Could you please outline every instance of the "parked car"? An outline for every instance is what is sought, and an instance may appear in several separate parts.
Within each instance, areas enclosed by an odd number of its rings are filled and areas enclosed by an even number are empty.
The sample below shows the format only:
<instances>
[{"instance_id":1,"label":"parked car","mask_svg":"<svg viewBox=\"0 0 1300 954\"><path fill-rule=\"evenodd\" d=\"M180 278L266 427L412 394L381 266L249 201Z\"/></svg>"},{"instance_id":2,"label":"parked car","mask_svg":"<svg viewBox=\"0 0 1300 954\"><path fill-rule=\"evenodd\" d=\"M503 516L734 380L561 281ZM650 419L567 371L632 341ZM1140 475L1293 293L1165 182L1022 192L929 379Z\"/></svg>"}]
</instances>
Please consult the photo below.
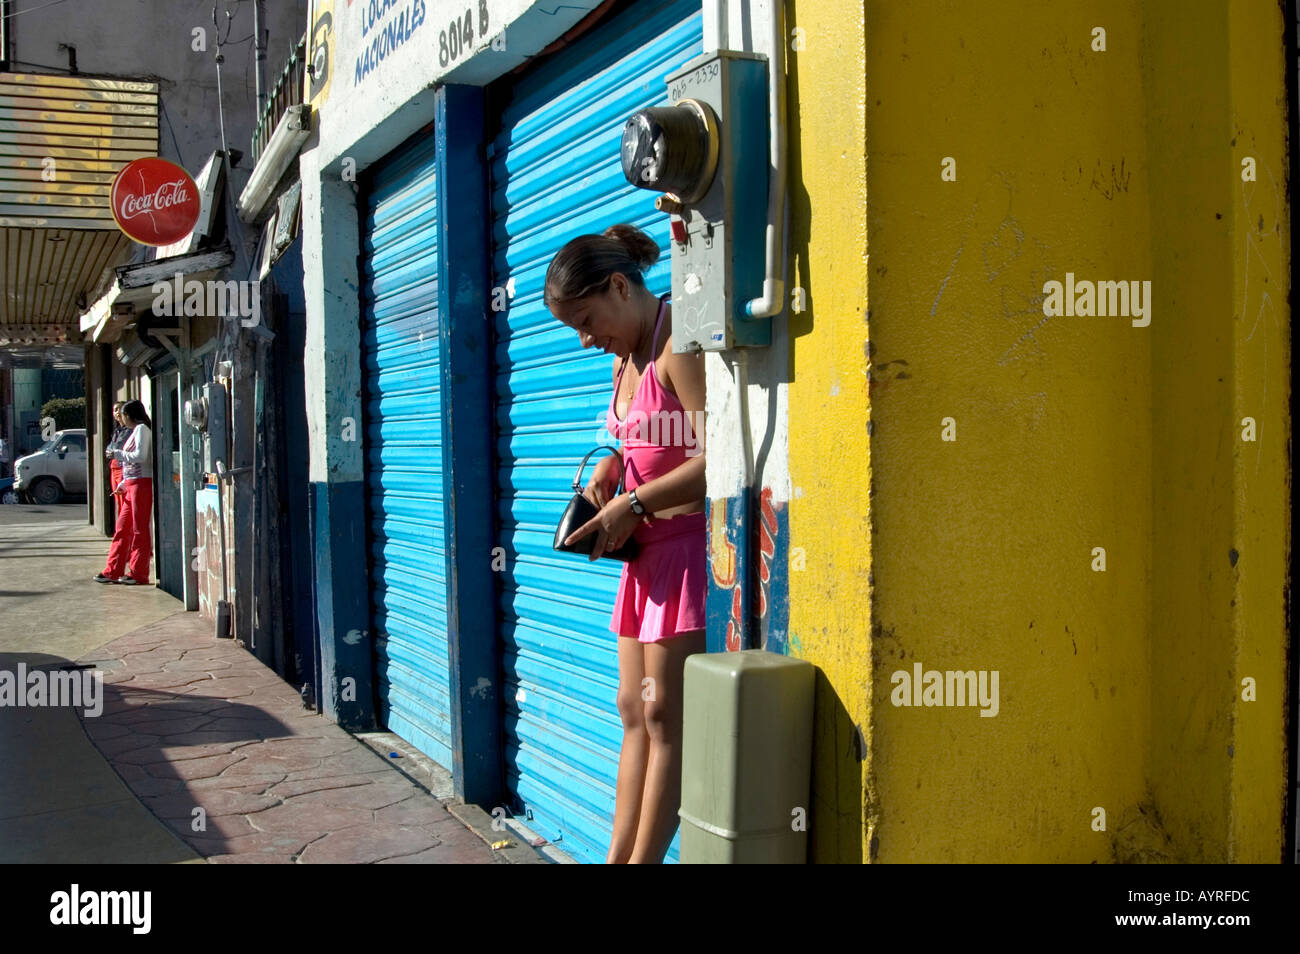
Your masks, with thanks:
<instances>
[{"instance_id":1,"label":"parked car","mask_svg":"<svg viewBox=\"0 0 1300 954\"><path fill-rule=\"evenodd\" d=\"M48 442L32 454L19 458L14 465L14 490L21 499L28 499L39 504L48 505L60 503L65 494L84 494L87 488L86 432L84 428L60 430Z\"/></svg>"}]
</instances>

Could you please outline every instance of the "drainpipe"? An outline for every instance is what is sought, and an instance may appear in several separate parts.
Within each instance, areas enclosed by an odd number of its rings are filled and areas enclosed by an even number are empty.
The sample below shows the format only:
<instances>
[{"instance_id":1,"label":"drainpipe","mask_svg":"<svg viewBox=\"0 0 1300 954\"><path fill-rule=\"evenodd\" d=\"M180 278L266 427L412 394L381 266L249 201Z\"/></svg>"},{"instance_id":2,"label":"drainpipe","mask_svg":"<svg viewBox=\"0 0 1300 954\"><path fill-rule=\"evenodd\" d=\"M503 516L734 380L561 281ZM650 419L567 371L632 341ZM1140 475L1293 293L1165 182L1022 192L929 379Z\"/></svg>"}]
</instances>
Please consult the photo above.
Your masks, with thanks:
<instances>
[{"instance_id":1,"label":"drainpipe","mask_svg":"<svg viewBox=\"0 0 1300 954\"><path fill-rule=\"evenodd\" d=\"M737 551L737 584L740 588L740 650L758 649L760 638L753 620L754 588L759 578L752 561L753 552L754 504L752 445L748 407L748 350L737 349L734 365L738 399L737 403L742 464Z\"/></svg>"},{"instance_id":2,"label":"drainpipe","mask_svg":"<svg viewBox=\"0 0 1300 954\"><path fill-rule=\"evenodd\" d=\"M785 37L783 23L784 0L771 0L771 49L769 57L769 119L771 139L771 160L765 254L766 272L762 296L746 302L745 313L752 317L772 317L782 311L784 300L784 221L786 158L784 48Z\"/></svg>"},{"instance_id":3,"label":"drainpipe","mask_svg":"<svg viewBox=\"0 0 1300 954\"><path fill-rule=\"evenodd\" d=\"M717 49L728 49L728 5L727 0L714 0L713 4L717 35Z\"/></svg>"},{"instance_id":4,"label":"drainpipe","mask_svg":"<svg viewBox=\"0 0 1300 954\"><path fill-rule=\"evenodd\" d=\"M266 55L266 46L262 24L264 19L263 6L263 0L255 0L252 7L255 59L255 73L254 77L257 108L256 118L260 121L266 106L267 95L264 75Z\"/></svg>"},{"instance_id":5,"label":"drainpipe","mask_svg":"<svg viewBox=\"0 0 1300 954\"><path fill-rule=\"evenodd\" d=\"M762 295L745 303L743 312L750 317L771 317L780 313L784 306L786 163L784 44L784 0L771 0L769 70L770 176L765 244L765 274ZM757 603L755 591L760 579L759 567L754 563L754 539L756 503L754 488L755 479L748 407L748 350L735 349L732 364L736 384L742 469L737 531L736 584L740 589L739 645L742 650L759 648L760 636L754 614ZM718 49L728 49L728 0L712 0Z\"/></svg>"},{"instance_id":6,"label":"drainpipe","mask_svg":"<svg viewBox=\"0 0 1300 954\"><path fill-rule=\"evenodd\" d=\"M784 309L784 291L786 203L786 121L784 51L784 0L770 0L769 99L770 159L768 209L765 239L765 274L762 295L745 303L744 310L749 317L774 317ZM741 587L740 600L741 623L740 646L742 650L760 648L761 636L754 613L758 604L755 588L760 585L760 567L755 563L756 499L753 453L748 408L748 350L738 348L734 364L739 399L737 403L741 434L742 468L738 553L738 583ZM719 26L719 47L725 47L727 32L727 0L716 0Z\"/></svg>"}]
</instances>

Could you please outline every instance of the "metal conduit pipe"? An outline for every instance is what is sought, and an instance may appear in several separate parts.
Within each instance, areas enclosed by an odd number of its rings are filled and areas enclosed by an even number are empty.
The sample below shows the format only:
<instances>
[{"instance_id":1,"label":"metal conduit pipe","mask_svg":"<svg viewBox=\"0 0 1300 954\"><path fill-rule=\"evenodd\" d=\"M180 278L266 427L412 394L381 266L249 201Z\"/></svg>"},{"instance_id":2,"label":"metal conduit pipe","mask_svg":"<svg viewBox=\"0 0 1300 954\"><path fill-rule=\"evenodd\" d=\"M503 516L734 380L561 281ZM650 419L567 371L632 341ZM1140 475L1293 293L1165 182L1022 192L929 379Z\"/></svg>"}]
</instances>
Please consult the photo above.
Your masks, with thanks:
<instances>
[{"instance_id":1,"label":"metal conduit pipe","mask_svg":"<svg viewBox=\"0 0 1300 954\"><path fill-rule=\"evenodd\" d=\"M745 313L751 317L771 317L781 312L784 301L784 219L786 163L786 115L784 61L784 0L771 0L771 48L769 58L769 107L771 162L765 257L766 270L762 296L745 303Z\"/></svg>"},{"instance_id":2,"label":"metal conduit pipe","mask_svg":"<svg viewBox=\"0 0 1300 954\"><path fill-rule=\"evenodd\" d=\"M766 273L762 297L746 302L745 313L753 317L769 317L781 311L784 297L784 254L786 145L785 126L785 88L783 62L783 0L771 0L771 50L769 62L769 113L771 129L771 164L766 242ZM742 471L738 505L736 584L739 588L739 646L741 650L759 648L760 635L754 620L755 588L760 582L755 561L754 535L757 504L754 491L755 473L748 407L748 352L743 348L736 351L732 364L736 388ZM714 0L718 49L728 49L728 0Z\"/></svg>"},{"instance_id":3,"label":"metal conduit pipe","mask_svg":"<svg viewBox=\"0 0 1300 954\"><path fill-rule=\"evenodd\" d=\"M742 477L737 549L737 584L740 588L740 623L739 646L740 650L759 649L759 633L754 625L753 608L756 604L753 588L758 585L759 575L752 559L757 548L753 546L755 507L753 454L748 406L748 350L741 348L736 351L735 374L739 400L737 405L741 442Z\"/></svg>"}]
</instances>

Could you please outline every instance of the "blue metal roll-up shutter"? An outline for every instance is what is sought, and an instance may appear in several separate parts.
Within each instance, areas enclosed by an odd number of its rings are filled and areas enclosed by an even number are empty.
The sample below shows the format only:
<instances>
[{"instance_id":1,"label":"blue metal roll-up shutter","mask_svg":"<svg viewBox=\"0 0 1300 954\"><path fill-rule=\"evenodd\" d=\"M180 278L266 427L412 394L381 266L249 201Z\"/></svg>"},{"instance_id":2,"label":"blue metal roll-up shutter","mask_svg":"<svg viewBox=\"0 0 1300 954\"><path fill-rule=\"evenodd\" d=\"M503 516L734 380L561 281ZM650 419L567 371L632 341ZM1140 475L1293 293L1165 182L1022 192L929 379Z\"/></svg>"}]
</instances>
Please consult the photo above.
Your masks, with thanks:
<instances>
[{"instance_id":1,"label":"blue metal roll-up shutter","mask_svg":"<svg viewBox=\"0 0 1300 954\"><path fill-rule=\"evenodd\" d=\"M618 637L608 629L621 563L557 554L551 549L555 527L572 492L569 485L579 460L597 443L614 443L603 431L603 415L611 394L611 356L582 350L575 333L553 318L542 302L542 284L551 258L569 239L622 222L634 223L659 241L663 256L646 276L651 291L661 295L670 289L668 220L653 208L654 194L627 185L618 158L624 119L643 107L667 104L665 76L702 51L700 4L696 2L638 3L516 81L491 148L494 284L514 289L507 312L494 313L498 532L508 560L500 579L498 614L502 654L506 784L526 824L580 861L603 862L610 842L622 728L616 706ZM677 837L666 860L677 861Z\"/></svg>"},{"instance_id":2,"label":"blue metal roll-up shutter","mask_svg":"<svg viewBox=\"0 0 1300 954\"><path fill-rule=\"evenodd\" d=\"M385 726L444 766L452 766L447 635L442 433L435 188L435 139L424 134L383 161L372 176L363 211L362 326L366 460L373 638L380 717Z\"/></svg>"}]
</instances>

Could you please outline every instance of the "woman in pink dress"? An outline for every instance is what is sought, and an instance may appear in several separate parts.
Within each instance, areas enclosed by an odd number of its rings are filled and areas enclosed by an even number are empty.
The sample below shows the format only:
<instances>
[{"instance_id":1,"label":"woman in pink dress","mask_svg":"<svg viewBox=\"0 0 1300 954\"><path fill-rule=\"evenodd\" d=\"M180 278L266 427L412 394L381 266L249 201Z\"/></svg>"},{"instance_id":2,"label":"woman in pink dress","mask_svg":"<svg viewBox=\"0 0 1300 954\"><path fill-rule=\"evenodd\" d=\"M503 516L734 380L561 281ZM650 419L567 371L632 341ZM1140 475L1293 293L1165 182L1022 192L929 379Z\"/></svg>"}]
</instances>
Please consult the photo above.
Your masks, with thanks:
<instances>
[{"instance_id":1,"label":"woman in pink dress","mask_svg":"<svg viewBox=\"0 0 1300 954\"><path fill-rule=\"evenodd\" d=\"M614 225L602 235L582 235L566 244L549 264L544 300L555 317L578 332L583 348L597 347L620 358L613 372L613 392L606 418L608 430L619 439L627 492L616 496L620 461L609 455L599 462L584 493L601 511L567 539L571 542L596 533L592 560L636 537L639 555L623 567L609 629L618 635L619 681L617 703L623 727L609 863L661 863L677 827L680 802L683 671L686 657L705 650L706 551L704 437L705 375L702 352L673 354L669 304L647 290L641 273L660 257L657 243L632 225Z\"/></svg>"}]
</instances>

